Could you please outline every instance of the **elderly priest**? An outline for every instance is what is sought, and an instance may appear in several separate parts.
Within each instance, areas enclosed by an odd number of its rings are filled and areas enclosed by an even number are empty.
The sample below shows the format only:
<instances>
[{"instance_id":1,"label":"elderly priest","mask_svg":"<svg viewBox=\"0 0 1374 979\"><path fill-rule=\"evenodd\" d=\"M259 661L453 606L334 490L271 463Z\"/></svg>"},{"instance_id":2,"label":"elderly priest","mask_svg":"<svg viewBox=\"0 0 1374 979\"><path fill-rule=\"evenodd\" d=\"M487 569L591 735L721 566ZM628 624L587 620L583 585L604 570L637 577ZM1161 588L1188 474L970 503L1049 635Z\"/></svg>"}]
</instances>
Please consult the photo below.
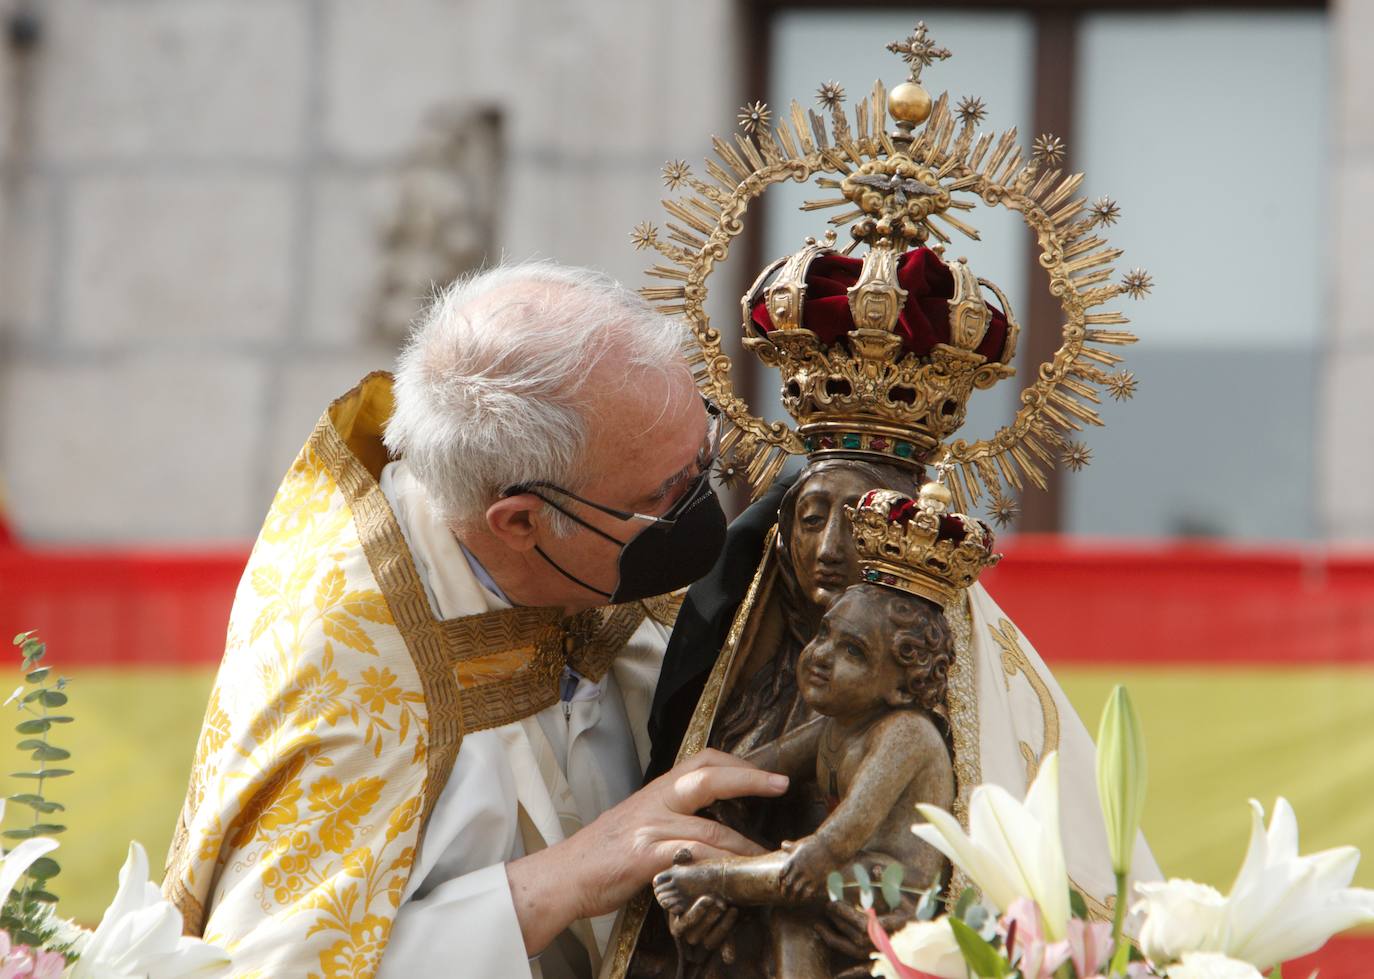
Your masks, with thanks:
<instances>
[{"instance_id":1,"label":"elderly priest","mask_svg":"<svg viewBox=\"0 0 1374 979\"><path fill-rule=\"evenodd\" d=\"M597 969L614 911L685 848L695 857L760 852L750 841L694 813L720 798L782 794L787 780L709 751L638 790L648 751L646 720L674 603L664 596L706 572L721 549L725 520L707 478L718 426L692 383L681 330L624 289L590 272L539 264L499 268L457 283L438 298L404 351L395 377L376 373L329 406L276 494L236 595L222 664L209 703L163 886L190 930L229 948L239 976L584 976Z\"/></svg>"}]
</instances>

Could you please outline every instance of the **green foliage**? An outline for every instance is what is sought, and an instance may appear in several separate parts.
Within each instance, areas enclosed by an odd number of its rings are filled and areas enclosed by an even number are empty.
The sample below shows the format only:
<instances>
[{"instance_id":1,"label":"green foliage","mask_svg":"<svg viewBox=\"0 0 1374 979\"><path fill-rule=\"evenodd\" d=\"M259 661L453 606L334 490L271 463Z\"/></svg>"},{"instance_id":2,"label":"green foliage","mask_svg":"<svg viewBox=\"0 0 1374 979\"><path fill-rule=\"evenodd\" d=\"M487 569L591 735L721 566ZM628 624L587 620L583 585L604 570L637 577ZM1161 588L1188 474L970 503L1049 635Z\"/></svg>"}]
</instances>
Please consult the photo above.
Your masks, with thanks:
<instances>
[{"instance_id":1,"label":"green foliage","mask_svg":"<svg viewBox=\"0 0 1374 979\"><path fill-rule=\"evenodd\" d=\"M861 863L855 863L852 869L860 891L860 906L865 910L872 908L874 903L874 891L870 874L867 869Z\"/></svg>"},{"instance_id":2,"label":"green foliage","mask_svg":"<svg viewBox=\"0 0 1374 979\"><path fill-rule=\"evenodd\" d=\"M949 922L966 962L976 975L985 979L1000 979L1007 974L1007 965L1001 954L975 930L959 918L951 917Z\"/></svg>"},{"instance_id":3,"label":"green foliage","mask_svg":"<svg viewBox=\"0 0 1374 979\"><path fill-rule=\"evenodd\" d=\"M884 900L890 910L895 910L900 906L902 899L901 884L904 877L905 867L896 861L890 863L884 868L880 881L880 888Z\"/></svg>"},{"instance_id":4,"label":"green foliage","mask_svg":"<svg viewBox=\"0 0 1374 979\"><path fill-rule=\"evenodd\" d=\"M64 833L67 826L45 819L64 809L61 803L47 799L44 791L48 780L73 775L71 768L50 768L47 763L67 761L72 753L49 740L54 725L71 723L73 717L49 713L68 704L67 679L53 677L51 667L39 665L47 649L32 631L17 635L13 642L20 650L25 681L4 704L13 704L22 717L14 729L22 737L17 746L37 765L31 770L11 773L11 777L35 782L31 790L8 796L7 801L32 810L30 825L7 829L0 836L7 840L22 840L40 836L51 837ZM0 924L15 941L40 947L52 938L52 907L58 900L47 885L62 872L58 861L47 855L32 864L0 913Z\"/></svg>"}]
</instances>

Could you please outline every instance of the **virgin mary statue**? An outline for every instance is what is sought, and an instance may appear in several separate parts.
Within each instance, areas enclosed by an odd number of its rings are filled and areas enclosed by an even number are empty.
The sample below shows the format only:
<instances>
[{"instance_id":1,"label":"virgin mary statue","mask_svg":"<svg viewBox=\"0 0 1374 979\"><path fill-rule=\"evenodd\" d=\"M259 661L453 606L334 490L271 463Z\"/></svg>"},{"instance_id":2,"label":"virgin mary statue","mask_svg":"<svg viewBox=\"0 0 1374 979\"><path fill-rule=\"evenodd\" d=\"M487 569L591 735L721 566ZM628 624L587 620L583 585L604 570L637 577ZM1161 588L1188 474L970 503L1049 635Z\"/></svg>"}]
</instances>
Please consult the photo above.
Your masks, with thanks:
<instances>
[{"instance_id":1,"label":"virgin mary statue","mask_svg":"<svg viewBox=\"0 0 1374 979\"><path fill-rule=\"evenodd\" d=\"M910 38L891 46L911 65L908 79L888 93L880 82L850 117L836 97L808 115L798 106L774 129L751 117L733 147L718 139L711 184L674 162L664 174L696 194L669 203L671 242L643 224L636 235L679 267L656 266L652 274L682 285L645 289L646 296L687 317L702 349L701 388L735 424L731 466L749 480L758 501L735 522L716 569L687 593L668 648L651 715L652 776L707 746L743 755L814 719L797 692L796 658L839 593L861 578L846 511L871 489L890 489L914 497L930 466L940 469L963 513L982 500L996 513L1006 510L1004 485L1043 484L1043 471L1075 448L1066 434L1098 421L1090 406L1099 388L1130 393L1129 375L1108 373L1122 358L1102 347L1133 341L1131 334L1097 328L1126 319L1095 308L1132 288L1110 281L1116 252L1097 234L1100 223L1073 194L1083 177L1058 171L1043 138L1024 162L1013 130L996 138L975 133L980 113L959 113L924 92L919 75L934 47L920 24ZM1022 798L1048 753L1060 755L1061 828L1069 877L1094 914L1107 915L1116 887L1096 790L1094 745L1085 727L1035 648L980 584L960 591L944 608L956 649L942 714L955 773L954 814L967 827L969 795L977 784L994 783ZM730 363L704 311L705 281L741 229L748 204L774 182L812 179L835 195L806 207L848 206L831 224L853 220L850 247L839 249L833 232L765 268L743 299L743 346L781 374L782 403L796 426L764 422L730 388ZM1031 372L1016 415L988 441L955 440L972 393L1012 376L1019 329L1006 295L962 260L944 256L949 230L978 235L957 213L980 203L1017 210L1036 235L1051 291L1063 306L1062 344L1052 359ZM801 779L783 800L724 805L715 814L772 850L813 830L824 814L815 784ZM651 973L683 955L664 936L678 932L631 906L608 956L611 976ZM1158 869L1142 838L1132 867L1135 879L1158 877ZM776 479L788 454L806 457L796 477ZM735 962L724 974L746 975L747 965Z\"/></svg>"}]
</instances>

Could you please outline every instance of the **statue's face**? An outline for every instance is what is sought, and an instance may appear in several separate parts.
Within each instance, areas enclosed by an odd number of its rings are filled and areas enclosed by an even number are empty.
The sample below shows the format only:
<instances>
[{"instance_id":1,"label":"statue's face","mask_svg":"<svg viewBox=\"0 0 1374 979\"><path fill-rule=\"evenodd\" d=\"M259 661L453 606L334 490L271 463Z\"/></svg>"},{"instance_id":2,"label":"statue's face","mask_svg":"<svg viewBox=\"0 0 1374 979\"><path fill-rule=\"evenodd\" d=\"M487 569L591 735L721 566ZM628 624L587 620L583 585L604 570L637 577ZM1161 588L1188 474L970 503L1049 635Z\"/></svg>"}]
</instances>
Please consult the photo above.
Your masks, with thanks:
<instances>
[{"instance_id":1,"label":"statue's face","mask_svg":"<svg viewBox=\"0 0 1374 979\"><path fill-rule=\"evenodd\" d=\"M844 505L855 505L865 492L873 488L871 477L846 468L830 468L808 478L796 497L789 544L795 575L804 596L817 607L823 609L836 599L845 588L859 580L859 571L850 522L844 511Z\"/></svg>"},{"instance_id":2,"label":"statue's face","mask_svg":"<svg viewBox=\"0 0 1374 979\"><path fill-rule=\"evenodd\" d=\"M900 691L905 676L889 651L891 624L880 599L863 589L853 589L843 593L826 612L815 637L800 653L797 668L797 681L800 695L812 709L823 715L843 717L861 715L876 708L893 705L902 699Z\"/></svg>"}]
</instances>

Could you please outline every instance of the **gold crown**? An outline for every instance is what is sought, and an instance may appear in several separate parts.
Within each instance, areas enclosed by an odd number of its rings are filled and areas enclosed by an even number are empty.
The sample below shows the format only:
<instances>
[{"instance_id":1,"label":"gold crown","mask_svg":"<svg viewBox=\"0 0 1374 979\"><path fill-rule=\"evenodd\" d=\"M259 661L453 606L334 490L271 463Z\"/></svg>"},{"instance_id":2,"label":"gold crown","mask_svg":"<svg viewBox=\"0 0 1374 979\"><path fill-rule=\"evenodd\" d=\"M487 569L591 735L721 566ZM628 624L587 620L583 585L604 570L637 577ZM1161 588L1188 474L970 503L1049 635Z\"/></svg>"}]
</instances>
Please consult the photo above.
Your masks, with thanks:
<instances>
[{"instance_id":1,"label":"gold crown","mask_svg":"<svg viewBox=\"0 0 1374 979\"><path fill-rule=\"evenodd\" d=\"M828 344L806 325L807 274L818 257L835 254L833 231L823 245L810 238L802 250L769 266L743 299L744 346L782 374L782 404L798 423L797 432L809 457L836 453L869 455L916 465L930 461L946 438L963 426L969 395L1015 373L1011 365L1019 330L1005 295L992 284L976 277L963 259L945 265L953 279L953 293L948 302L948 342L936 342L926 351L908 351L897 328L909 295L898 279L898 264L904 259L884 237L867 252L854 285L847 289L848 310L855 326ZM997 294L1005 317L993 357L979 352L994 318L979 289L985 285ZM772 328L763 332L755 321L756 309L764 310Z\"/></svg>"},{"instance_id":2,"label":"gold crown","mask_svg":"<svg viewBox=\"0 0 1374 979\"><path fill-rule=\"evenodd\" d=\"M1123 294L1138 299L1151 288L1151 278L1139 268L1118 279L1114 265L1121 254L1102 234L1121 214L1114 201L1079 196L1084 174L1064 171L1064 142L1045 133L1024 153L1015 130L978 132L986 108L978 97L932 99L920 82L922 70L951 54L933 43L922 22L907 38L887 46L908 62L908 78L888 92L881 81L848 112L842 88L829 82L818 91L819 111L793 103L778 121L762 102L745 106L734 140L714 139L715 156L699 176L684 160L672 160L662 169L666 185L680 196L664 201L666 228L643 221L630 235L638 248L652 248L667 260L647 272L660 282L640 291L665 314L683 314L693 331L700 386L734 424L723 445L726 469L747 479L756 497L773 481L790 454L823 451L855 451L948 464L955 505L965 512L985 501L1001 521L1017 511L1004 486L1018 495L1029 484L1045 489L1047 471L1060 464L1078 470L1091 455L1071 434L1101 423L1096 408L1104 394L1123 401L1134 393L1136 381L1113 348L1135 342L1122 313L1101 308ZM1039 263L1062 310L1059 347L1051 357L1027 370L1013 419L987 439L950 439L964 419L969 393L1008 375L1017 331L1004 296L992 287L1009 325L1001 351L975 341L989 314L978 280L962 261L948 263L954 282L948 336L928 349L906 350L891 327L905 300L893 269L911 249L939 252L958 234L980 237L961 215L981 205L1017 211L1037 241ZM775 263L756 283L748 299L761 298L774 328L763 332L746 323L747 346L783 371L784 400L798 428L755 414L731 384L731 362L705 308L709 277L744 230L749 205L774 184L810 181L834 194L802 204L805 211L840 208L828 224L849 227L850 240L837 255L865 248L861 272L848 295L851 322L842 341L823 343L804 319L808 268L833 250L833 235Z\"/></svg>"},{"instance_id":3,"label":"gold crown","mask_svg":"<svg viewBox=\"0 0 1374 979\"><path fill-rule=\"evenodd\" d=\"M922 486L917 500L892 490L871 490L855 505L844 508L850 518L861 571L861 581L884 585L928 599L943 607L975 582L983 570L998 563L1002 555L992 552L993 534L986 524L973 517L947 512L953 495L941 482L929 482Z\"/></svg>"}]
</instances>

